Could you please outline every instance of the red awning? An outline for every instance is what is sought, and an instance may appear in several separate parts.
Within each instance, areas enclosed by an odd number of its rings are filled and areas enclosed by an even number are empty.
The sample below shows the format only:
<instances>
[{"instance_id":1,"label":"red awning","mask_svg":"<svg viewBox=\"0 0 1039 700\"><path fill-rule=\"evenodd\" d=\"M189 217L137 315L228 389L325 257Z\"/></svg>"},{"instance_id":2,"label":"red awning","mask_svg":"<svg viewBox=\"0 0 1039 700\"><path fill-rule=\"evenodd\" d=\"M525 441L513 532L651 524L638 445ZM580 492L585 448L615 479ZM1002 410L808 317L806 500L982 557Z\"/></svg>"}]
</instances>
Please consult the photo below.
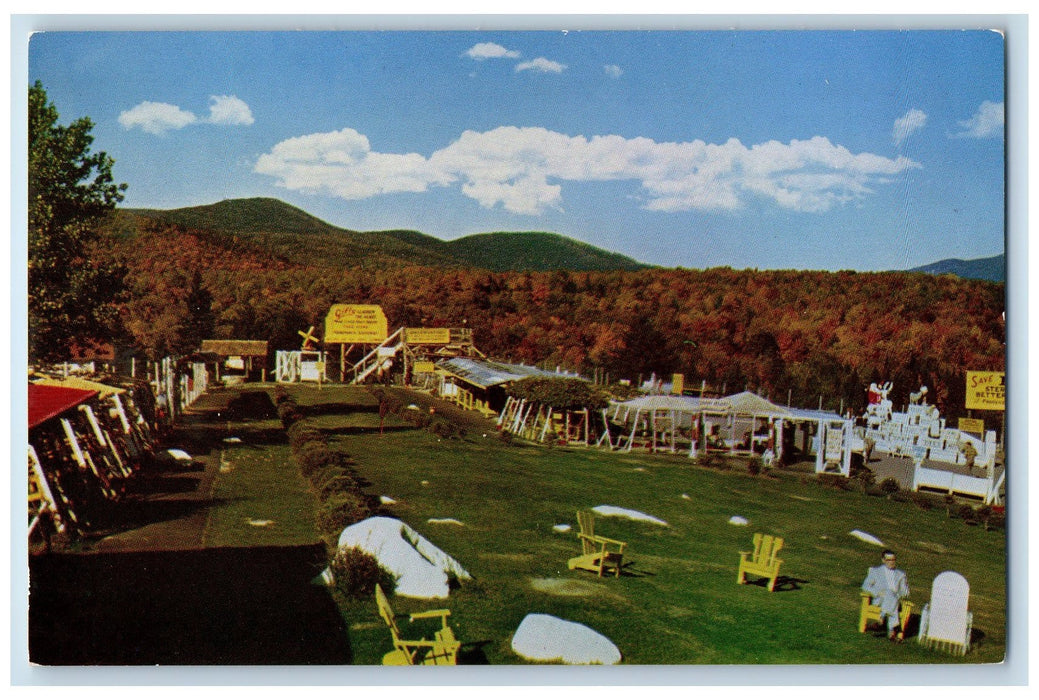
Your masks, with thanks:
<instances>
[{"instance_id":1,"label":"red awning","mask_svg":"<svg viewBox=\"0 0 1039 700\"><path fill-rule=\"evenodd\" d=\"M28 386L28 427L31 429L93 398L98 395L97 391L30 384Z\"/></svg>"}]
</instances>

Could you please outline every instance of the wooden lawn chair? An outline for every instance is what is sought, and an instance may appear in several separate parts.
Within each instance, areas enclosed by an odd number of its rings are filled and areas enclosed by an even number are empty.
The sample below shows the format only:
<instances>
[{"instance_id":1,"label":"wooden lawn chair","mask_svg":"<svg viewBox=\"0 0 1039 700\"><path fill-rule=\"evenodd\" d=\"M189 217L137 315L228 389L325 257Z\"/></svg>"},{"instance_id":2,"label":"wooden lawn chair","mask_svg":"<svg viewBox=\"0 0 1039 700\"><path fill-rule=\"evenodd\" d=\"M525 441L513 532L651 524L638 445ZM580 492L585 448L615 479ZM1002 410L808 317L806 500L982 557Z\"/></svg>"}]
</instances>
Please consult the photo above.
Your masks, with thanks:
<instances>
[{"instance_id":1,"label":"wooden lawn chair","mask_svg":"<svg viewBox=\"0 0 1039 700\"><path fill-rule=\"evenodd\" d=\"M752 574L768 579L768 591L773 592L782 560L776 556L784 544L783 538L757 533L753 537L753 551L741 551L738 572L737 583L742 584L746 582L746 574Z\"/></svg>"},{"instance_id":2,"label":"wooden lawn chair","mask_svg":"<svg viewBox=\"0 0 1039 700\"><path fill-rule=\"evenodd\" d=\"M946 570L935 577L932 585L930 602L924 605L921 615L918 643L960 655L965 655L969 650L972 631L972 613L968 610L969 594L969 583L960 573Z\"/></svg>"},{"instance_id":3,"label":"wooden lawn chair","mask_svg":"<svg viewBox=\"0 0 1039 700\"><path fill-rule=\"evenodd\" d=\"M582 545L582 555L569 559L568 566L569 570L580 569L592 571L602 577L607 569L612 568L616 577L620 576L622 565L623 553L628 543L596 535L594 531L595 516L590 512L579 510L577 514L580 531L578 535Z\"/></svg>"},{"instance_id":4,"label":"wooden lawn chair","mask_svg":"<svg viewBox=\"0 0 1039 700\"><path fill-rule=\"evenodd\" d=\"M461 644L456 638L452 629L446 622L451 611L444 609L432 610L411 614L409 622L420 619L441 618L441 628L435 632L433 640L406 640L402 638L394 613L385 594L380 586L376 583L376 600L380 616L390 629L394 650L383 656L383 665L457 665L457 657Z\"/></svg>"},{"instance_id":5,"label":"wooden lawn chair","mask_svg":"<svg viewBox=\"0 0 1039 700\"><path fill-rule=\"evenodd\" d=\"M860 591L861 601L858 628L859 633L864 633L870 623L883 624L880 607L872 604L872 596L867 591ZM904 639L905 633L913 608L913 603L903 599L899 605L899 623L900 627L899 638Z\"/></svg>"}]
</instances>

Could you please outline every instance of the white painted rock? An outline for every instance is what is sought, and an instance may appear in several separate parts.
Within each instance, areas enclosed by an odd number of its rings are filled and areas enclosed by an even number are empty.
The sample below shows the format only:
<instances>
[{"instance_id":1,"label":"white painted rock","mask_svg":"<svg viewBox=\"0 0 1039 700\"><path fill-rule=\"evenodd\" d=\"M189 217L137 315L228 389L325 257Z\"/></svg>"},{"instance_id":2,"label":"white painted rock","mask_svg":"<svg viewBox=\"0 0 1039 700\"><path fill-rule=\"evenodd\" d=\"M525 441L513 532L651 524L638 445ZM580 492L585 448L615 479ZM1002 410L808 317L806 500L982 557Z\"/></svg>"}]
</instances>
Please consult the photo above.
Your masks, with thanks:
<instances>
[{"instance_id":1,"label":"white painted rock","mask_svg":"<svg viewBox=\"0 0 1039 700\"><path fill-rule=\"evenodd\" d=\"M560 533L566 533L571 531L572 527L570 524L558 524L553 526L553 531Z\"/></svg>"},{"instance_id":2,"label":"white painted rock","mask_svg":"<svg viewBox=\"0 0 1039 700\"><path fill-rule=\"evenodd\" d=\"M172 448L166 450L166 453L173 459L179 462L185 462L189 463L193 461L193 459L191 455L184 451L179 449Z\"/></svg>"},{"instance_id":3,"label":"white painted rock","mask_svg":"<svg viewBox=\"0 0 1039 700\"><path fill-rule=\"evenodd\" d=\"M883 542L871 534L856 529L851 531L849 534L865 542L879 546L884 546Z\"/></svg>"},{"instance_id":4,"label":"white painted rock","mask_svg":"<svg viewBox=\"0 0 1039 700\"><path fill-rule=\"evenodd\" d=\"M448 575L452 575L459 580L468 580L473 577L455 560L438 548L412 528L398 519L383 517L373 517L345 528L341 534L337 544L340 549L357 547L371 554L396 578L395 593L404 596L427 599L447 598L449 594Z\"/></svg>"},{"instance_id":5,"label":"white painted rock","mask_svg":"<svg viewBox=\"0 0 1039 700\"><path fill-rule=\"evenodd\" d=\"M584 625L544 614L532 613L525 617L514 634L511 645L514 652L526 659L543 662L561 662L567 664L618 664L622 654L610 640L598 632Z\"/></svg>"},{"instance_id":6,"label":"white painted rock","mask_svg":"<svg viewBox=\"0 0 1039 700\"><path fill-rule=\"evenodd\" d=\"M608 505L600 505L591 509L597 514L608 517L610 516L621 517L629 519L648 522L664 526L669 525L664 521L641 512Z\"/></svg>"},{"instance_id":7,"label":"white painted rock","mask_svg":"<svg viewBox=\"0 0 1039 700\"><path fill-rule=\"evenodd\" d=\"M380 501L382 504L389 505L396 504L397 502L396 500L388 496L382 495L384 496L380 496Z\"/></svg>"},{"instance_id":8,"label":"white painted rock","mask_svg":"<svg viewBox=\"0 0 1039 700\"><path fill-rule=\"evenodd\" d=\"M733 516L729 519L728 523L732 525L745 526L749 524L749 521L745 518L741 516Z\"/></svg>"}]
</instances>

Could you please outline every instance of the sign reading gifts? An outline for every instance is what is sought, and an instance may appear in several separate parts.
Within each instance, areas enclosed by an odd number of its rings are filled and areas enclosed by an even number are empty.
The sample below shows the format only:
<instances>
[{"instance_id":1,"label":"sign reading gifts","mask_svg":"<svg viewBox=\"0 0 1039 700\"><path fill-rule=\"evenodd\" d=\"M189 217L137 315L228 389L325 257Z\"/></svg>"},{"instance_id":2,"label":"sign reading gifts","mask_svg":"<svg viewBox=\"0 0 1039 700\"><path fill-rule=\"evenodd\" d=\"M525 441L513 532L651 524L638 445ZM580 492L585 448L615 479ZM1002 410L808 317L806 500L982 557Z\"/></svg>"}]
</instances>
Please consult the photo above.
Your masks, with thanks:
<instances>
[{"instance_id":1,"label":"sign reading gifts","mask_svg":"<svg viewBox=\"0 0 1039 700\"><path fill-rule=\"evenodd\" d=\"M325 319L325 343L342 344L376 344L381 343L388 337L388 321L381 307L376 305L360 305L338 304L331 307Z\"/></svg>"},{"instance_id":2,"label":"sign reading gifts","mask_svg":"<svg viewBox=\"0 0 1039 700\"><path fill-rule=\"evenodd\" d=\"M1005 411L1005 373L989 371L968 371L966 377L966 393L965 408L970 409L995 410Z\"/></svg>"}]
</instances>

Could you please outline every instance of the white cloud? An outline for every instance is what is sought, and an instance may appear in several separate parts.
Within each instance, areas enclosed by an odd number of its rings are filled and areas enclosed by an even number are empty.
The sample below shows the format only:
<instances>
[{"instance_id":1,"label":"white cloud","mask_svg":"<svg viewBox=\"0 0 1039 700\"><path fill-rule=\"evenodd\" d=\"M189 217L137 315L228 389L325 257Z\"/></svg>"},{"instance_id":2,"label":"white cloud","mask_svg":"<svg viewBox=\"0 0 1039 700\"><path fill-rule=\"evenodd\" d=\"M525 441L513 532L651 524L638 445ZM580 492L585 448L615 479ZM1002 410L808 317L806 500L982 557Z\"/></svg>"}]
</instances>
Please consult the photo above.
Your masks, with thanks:
<instances>
[{"instance_id":1,"label":"white cloud","mask_svg":"<svg viewBox=\"0 0 1039 700\"><path fill-rule=\"evenodd\" d=\"M620 67L616 65L609 64L604 66L604 70L607 76L614 78L619 78L623 75L623 71Z\"/></svg>"},{"instance_id":2,"label":"white cloud","mask_svg":"<svg viewBox=\"0 0 1039 700\"><path fill-rule=\"evenodd\" d=\"M454 186L486 208L500 207L512 213L534 215L562 207L564 182L635 181L641 188L644 208L651 211L732 210L745 205L751 198L764 198L783 208L804 212L819 212L866 198L896 175L920 165L904 157L893 159L870 153L855 154L823 137L785 143L772 141L748 147L735 138L718 145L699 141L672 143L617 136L571 136L541 128L504 126L485 132L465 131L457 140L429 156L372 152L368 139L352 129L302 136L283 141L257 160L255 172L276 177L281 187L354 199L396 192L422 192L432 187Z\"/></svg>"},{"instance_id":3,"label":"white cloud","mask_svg":"<svg viewBox=\"0 0 1039 700\"><path fill-rule=\"evenodd\" d=\"M538 57L530 61L523 62L516 65L515 70L517 72L528 70L545 73L561 73L566 67L565 65L542 57Z\"/></svg>"},{"instance_id":4,"label":"white cloud","mask_svg":"<svg viewBox=\"0 0 1039 700\"><path fill-rule=\"evenodd\" d=\"M903 117L895 120L892 135L893 141L896 145L900 145L911 135L922 129L925 125L927 120L927 116L923 111L913 108L908 111Z\"/></svg>"},{"instance_id":5,"label":"white cloud","mask_svg":"<svg viewBox=\"0 0 1039 700\"><path fill-rule=\"evenodd\" d=\"M475 60L483 60L493 58L509 58L513 59L521 57L518 51L509 50L502 46L492 42L485 42L474 45L463 54Z\"/></svg>"},{"instance_id":6,"label":"white cloud","mask_svg":"<svg viewBox=\"0 0 1039 700\"><path fill-rule=\"evenodd\" d=\"M977 111L969 120L957 122L963 130L955 135L962 137L984 138L995 137L1002 135L1005 120L1004 103L996 103L985 101L980 106Z\"/></svg>"},{"instance_id":7,"label":"white cloud","mask_svg":"<svg viewBox=\"0 0 1039 700\"><path fill-rule=\"evenodd\" d=\"M236 97L224 95L218 96L210 96L210 115L207 121L213 124L236 125L250 125L255 122L248 104Z\"/></svg>"},{"instance_id":8,"label":"white cloud","mask_svg":"<svg viewBox=\"0 0 1039 700\"><path fill-rule=\"evenodd\" d=\"M126 129L137 127L148 133L159 135L173 129L180 129L197 121L196 117L193 113L185 111L174 105L166 103L144 101L129 110L121 112L118 118L119 123Z\"/></svg>"},{"instance_id":9,"label":"white cloud","mask_svg":"<svg viewBox=\"0 0 1039 700\"><path fill-rule=\"evenodd\" d=\"M126 129L139 128L148 133L160 135L170 130L180 129L193 124L206 123L222 125L250 125L255 122L250 109L245 102L235 96L221 95L212 95L210 99L210 113L208 118L200 119L194 114L175 105L164 103L144 101L129 110L123 111L118 118L119 123Z\"/></svg>"}]
</instances>

